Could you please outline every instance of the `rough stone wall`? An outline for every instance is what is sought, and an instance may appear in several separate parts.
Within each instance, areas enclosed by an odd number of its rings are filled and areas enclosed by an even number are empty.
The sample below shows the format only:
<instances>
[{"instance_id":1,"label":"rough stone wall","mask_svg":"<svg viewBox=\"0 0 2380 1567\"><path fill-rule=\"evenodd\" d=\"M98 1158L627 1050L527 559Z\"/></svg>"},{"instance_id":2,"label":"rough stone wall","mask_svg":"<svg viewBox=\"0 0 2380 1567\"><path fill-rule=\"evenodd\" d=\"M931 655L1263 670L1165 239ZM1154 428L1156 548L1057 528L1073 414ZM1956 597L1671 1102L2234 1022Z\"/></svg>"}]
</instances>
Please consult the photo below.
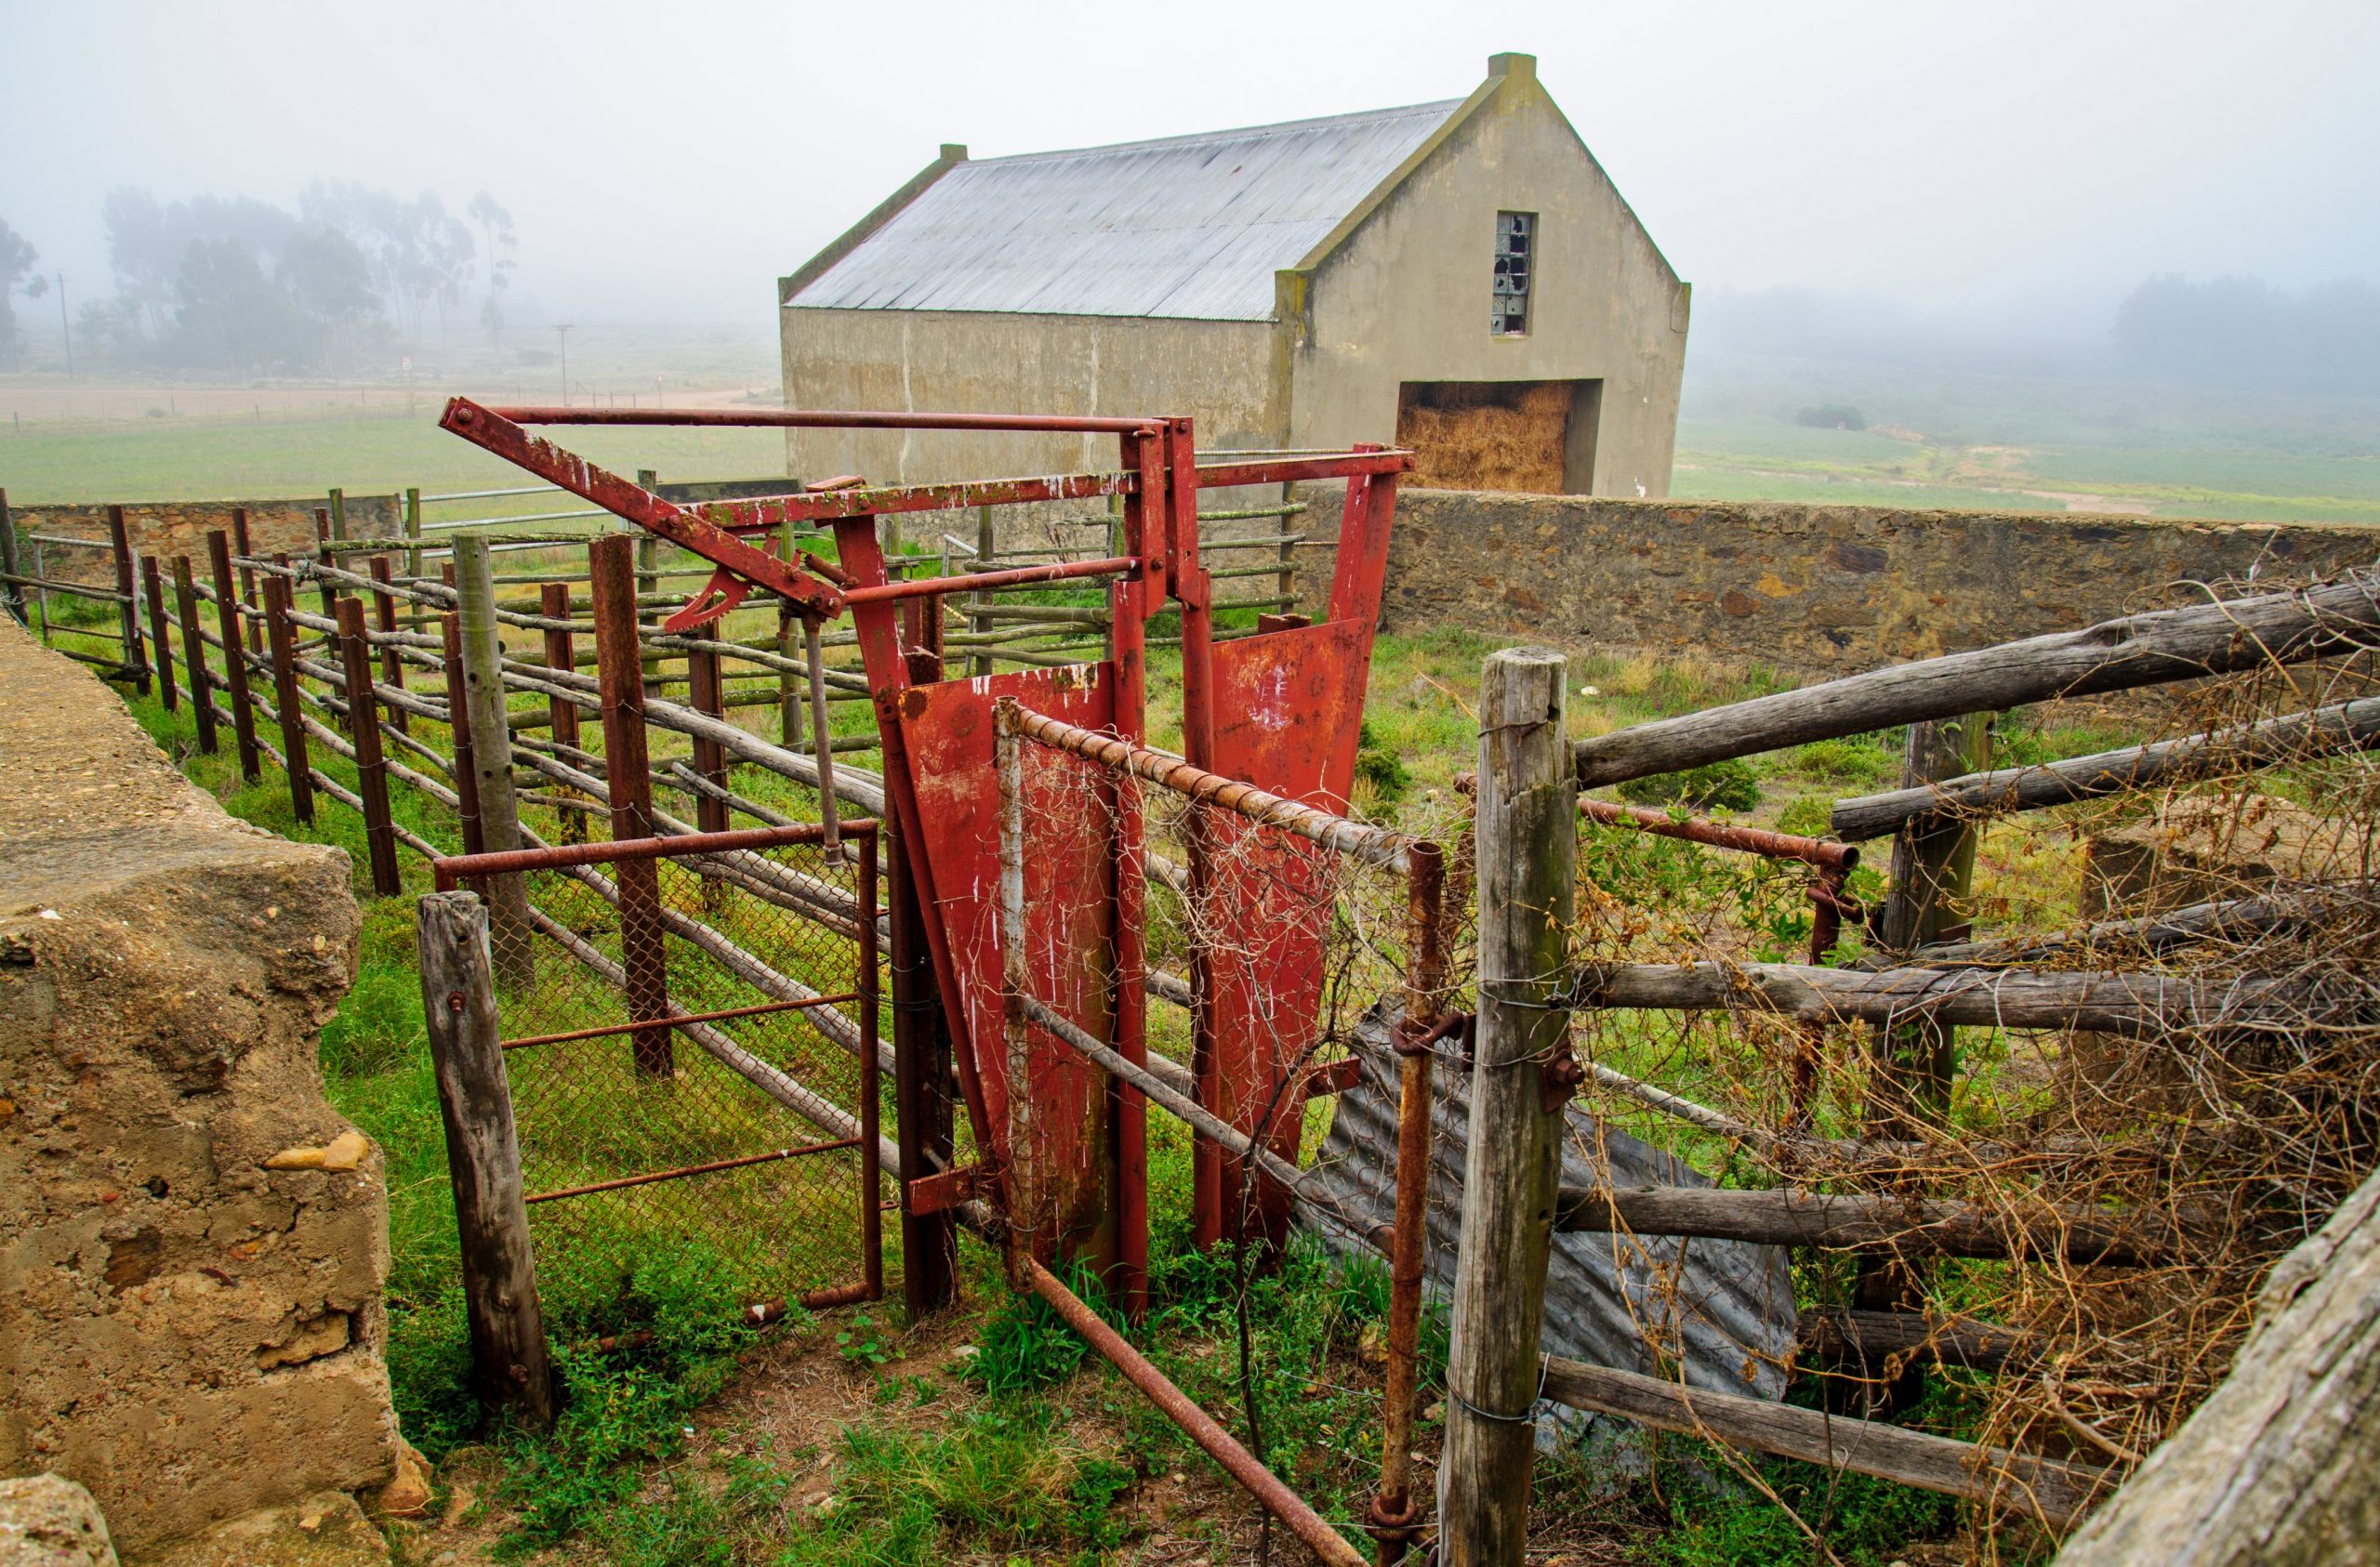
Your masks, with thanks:
<instances>
[{"instance_id":1,"label":"rough stone wall","mask_svg":"<svg viewBox=\"0 0 2380 1567\"><path fill-rule=\"evenodd\" d=\"M165 560L187 555L205 579L207 532L231 529L235 507L247 508L251 546L260 552L311 553L316 542L314 512L327 501L310 498L242 501L123 502L127 528L135 552ZM43 575L105 587L113 585L107 504L60 503L30 506L15 505L8 508L20 535L29 533L92 540L102 547L94 550L49 545L42 546ZM397 537L402 526L402 500L396 495L348 495L342 500L348 535L352 538ZM22 569L32 571L33 545L21 544Z\"/></svg>"},{"instance_id":2,"label":"rough stone wall","mask_svg":"<svg viewBox=\"0 0 2380 1567\"><path fill-rule=\"evenodd\" d=\"M0 1476L56 1471L90 1488L127 1552L309 1493L374 1486L390 1474L397 1440L383 1356L387 1220L381 1158L324 1100L316 1034L353 981L359 919L342 851L287 842L238 823L173 770L107 688L0 620Z\"/></svg>"},{"instance_id":3,"label":"rough stone wall","mask_svg":"<svg viewBox=\"0 0 2380 1567\"><path fill-rule=\"evenodd\" d=\"M1387 626L1399 632L1458 625L1488 635L1650 652L1685 652L1826 677L2030 636L2179 601L2174 584L2264 574L2293 580L2372 562L2380 553L2380 531L2350 524L2255 524L2072 515L1903 510L1771 503L1704 503L1408 490L1398 495L1383 608ZM1335 538L1343 486L1306 485L1311 532ZM1311 611L1329 594L1332 551L1302 551L1300 590Z\"/></svg>"}]
</instances>

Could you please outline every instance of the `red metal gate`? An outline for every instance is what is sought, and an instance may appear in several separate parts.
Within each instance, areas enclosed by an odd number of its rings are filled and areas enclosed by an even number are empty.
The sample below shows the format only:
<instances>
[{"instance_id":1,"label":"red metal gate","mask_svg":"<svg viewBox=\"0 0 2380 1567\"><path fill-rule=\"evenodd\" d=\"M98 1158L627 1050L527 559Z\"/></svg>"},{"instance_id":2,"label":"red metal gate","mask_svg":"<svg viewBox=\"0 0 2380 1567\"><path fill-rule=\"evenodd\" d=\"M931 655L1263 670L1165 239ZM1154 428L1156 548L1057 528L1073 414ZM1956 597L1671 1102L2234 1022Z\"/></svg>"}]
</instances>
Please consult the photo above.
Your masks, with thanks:
<instances>
[{"instance_id":1,"label":"red metal gate","mask_svg":"<svg viewBox=\"0 0 2380 1567\"><path fill-rule=\"evenodd\" d=\"M1001 980L996 928L998 793L992 765L992 704L1003 695L1064 721L1140 743L1146 738L1147 626L1161 612L1180 612L1185 756L1196 767L1337 811L1347 804L1397 477L1411 467L1409 453L1366 447L1335 454L1233 454L1200 464L1187 418L484 407L457 398L444 411L443 427L713 563L711 582L667 624L680 631L720 618L758 586L813 620L851 612L882 737L888 799L908 845L967 1108L993 1191L1006 1164L1010 1066L999 1046ZM1117 438L1120 461L1115 471L937 485L839 487L785 496L678 507L526 431L524 425L681 425L1056 432ZM1051 1172L1046 1255L1085 1255L1113 1268L1130 1310L1144 1304L1147 1222L1143 1102L1064 1048L1045 1042L1028 1062L1041 1128L1036 1169ZM1033 992L1130 1061L1144 1060L1144 967L1137 907L1139 833L1128 808L1088 828L1077 852L1033 867L1047 900L1090 913L1031 951ZM1211 580L1198 555L1199 491L1334 479L1348 482L1328 618L1317 625L1282 616L1251 638L1215 641ZM1202 1102L1245 1132L1265 1104L1301 1096L1281 1042L1284 1015L1311 1017L1320 981L1320 932L1294 919L1263 929L1263 971L1244 979L1194 976L1195 1073ZM946 680L931 639L905 634L903 606L1007 584L1104 581L1111 635L1105 660L1067 667ZM1111 558L919 580L892 580L876 534L880 515L1095 498L1119 499L1122 550ZM1248 918L1263 922L1267 880L1299 876L1298 866L1192 847L1193 892L1212 902L1222 877L1246 878ZM1223 1192L1232 1181L1222 1149L1199 1141L1195 1229L1203 1241L1230 1232ZM789 529L831 526L838 560L789 556ZM1262 1210L1265 1232L1277 1235L1287 1204L1276 1196Z\"/></svg>"}]
</instances>

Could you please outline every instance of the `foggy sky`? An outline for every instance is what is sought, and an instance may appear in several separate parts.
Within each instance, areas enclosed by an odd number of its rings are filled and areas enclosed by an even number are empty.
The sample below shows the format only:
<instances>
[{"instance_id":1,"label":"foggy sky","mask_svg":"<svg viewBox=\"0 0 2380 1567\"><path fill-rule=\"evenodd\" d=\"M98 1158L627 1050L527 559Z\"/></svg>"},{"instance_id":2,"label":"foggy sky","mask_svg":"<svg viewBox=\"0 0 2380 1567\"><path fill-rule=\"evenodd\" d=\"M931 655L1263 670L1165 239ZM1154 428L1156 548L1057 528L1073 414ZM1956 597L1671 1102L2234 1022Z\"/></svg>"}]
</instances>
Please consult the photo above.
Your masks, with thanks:
<instances>
[{"instance_id":1,"label":"foggy sky","mask_svg":"<svg viewBox=\"0 0 2380 1567\"><path fill-rule=\"evenodd\" d=\"M1541 77L1680 273L1704 291L1797 286L1884 294L1932 309L2115 298L2150 273L2252 273L2291 287L2380 269L2380 6L2332 3L1819 4L1216 3L1180 7L919 3L385 6L12 2L0 12L0 212L86 299L107 285L98 204L112 187L252 195L287 206L317 177L440 193L456 211L483 186L514 212L521 239L515 296L579 319L768 325L775 277L792 270L953 140L980 157L1183 133L1462 96L1497 49L1536 53Z\"/></svg>"}]
</instances>

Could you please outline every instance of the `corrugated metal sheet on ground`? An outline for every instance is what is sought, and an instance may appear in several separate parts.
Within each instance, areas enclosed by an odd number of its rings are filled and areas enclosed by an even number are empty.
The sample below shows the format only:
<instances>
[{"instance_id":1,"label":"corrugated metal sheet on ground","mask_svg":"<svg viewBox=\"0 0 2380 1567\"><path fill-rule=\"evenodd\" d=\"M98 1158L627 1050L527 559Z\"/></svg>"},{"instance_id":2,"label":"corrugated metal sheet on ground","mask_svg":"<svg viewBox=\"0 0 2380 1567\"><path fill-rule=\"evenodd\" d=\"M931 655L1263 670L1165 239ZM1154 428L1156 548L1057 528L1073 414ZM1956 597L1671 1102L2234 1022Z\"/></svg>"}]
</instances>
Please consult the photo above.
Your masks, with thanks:
<instances>
[{"instance_id":1,"label":"corrugated metal sheet on ground","mask_svg":"<svg viewBox=\"0 0 2380 1567\"><path fill-rule=\"evenodd\" d=\"M788 308L956 310L1266 321L1274 312L1276 270L1294 266L1461 106L1451 100L1237 131L960 164L788 302Z\"/></svg>"},{"instance_id":2,"label":"corrugated metal sheet on ground","mask_svg":"<svg viewBox=\"0 0 2380 1567\"><path fill-rule=\"evenodd\" d=\"M1795 1339L1796 1317L1787 1248L1708 1239L1571 1233L1554 1236L1541 1348L1544 1351L1608 1367L1674 1377L1680 1369L1692 1387L1770 1399L1781 1399ZM1359 1084L1340 1096L1331 1127L1302 1186L1298 1222L1338 1249L1356 1249L1320 1209L1337 1210L1367 1226L1394 1222L1398 1061L1388 1047L1388 1030L1399 1013L1385 1003L1369 1010L1355 1033L1363 1073ZM1428 1258L1434 1296L1450 1294L1455 1272L1470 1114L1468 1075L1442 1055L1434 1073L1433 1167L1428 1210ZM1605 1126L1582 1106L1572 1104L1560 1179L1565 1186L1712 1185L1685 1162L1633 1136ZM1580 1417L1563 1409L1565 1424Z\"/></svg>"}]
</instances>

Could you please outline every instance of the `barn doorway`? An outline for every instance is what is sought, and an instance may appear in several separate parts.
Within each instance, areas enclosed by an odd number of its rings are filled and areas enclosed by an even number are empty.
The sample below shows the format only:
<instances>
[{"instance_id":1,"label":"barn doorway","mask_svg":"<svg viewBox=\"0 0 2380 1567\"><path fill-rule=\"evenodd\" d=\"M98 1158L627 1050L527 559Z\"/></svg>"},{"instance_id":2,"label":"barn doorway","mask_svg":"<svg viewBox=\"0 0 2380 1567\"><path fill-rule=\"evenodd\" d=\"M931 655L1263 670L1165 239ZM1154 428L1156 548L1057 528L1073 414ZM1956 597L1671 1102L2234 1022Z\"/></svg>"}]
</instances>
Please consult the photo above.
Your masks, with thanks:
<instances>
[{"instance_id":1,"label":"barn doorway","mask_svg":"<svg viewBox=\"0 0 2380 1567\"><path fill-rule=\"evenodd\" d=\"M1587 494L1593 489L1602 381L1587 379L1490 382L1404 382L1400 387L1395 441L1416 453L1417 465L1408 482L1426 488L1492 490L1549 494Z\"/></svg>"}]
</instances>

